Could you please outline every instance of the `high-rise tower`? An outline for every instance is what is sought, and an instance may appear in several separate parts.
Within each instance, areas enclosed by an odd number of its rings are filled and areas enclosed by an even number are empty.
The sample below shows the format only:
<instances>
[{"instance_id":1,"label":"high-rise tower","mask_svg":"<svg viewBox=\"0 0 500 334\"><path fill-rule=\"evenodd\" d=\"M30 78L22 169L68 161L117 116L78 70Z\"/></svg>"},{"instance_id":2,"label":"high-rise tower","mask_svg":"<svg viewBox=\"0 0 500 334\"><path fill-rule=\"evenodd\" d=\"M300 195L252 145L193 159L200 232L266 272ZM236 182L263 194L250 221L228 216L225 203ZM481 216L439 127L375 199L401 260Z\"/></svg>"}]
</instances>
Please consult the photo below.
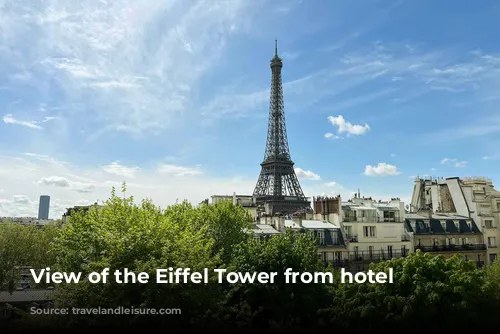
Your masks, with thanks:
<instances>
[{"instance_id":1,"label":"high-rise tower","mask_svg":"<svg viewBox=\"0 0 500 334\"><path fill-rule=\"evenodd\" d=\"M282 59L278 56L277 47L277 41L275 41L275 55L270 64L272 75L270 99L269 118L267 140L264 159L261 165L261 172L256 186L253 195L256 199L257 205L263 206L267 214L292 214L300 210L311 211L310 203L304 195L293 167L294 163L291 159L287 137L284 109L284 104L281 71L283 64Z\"/></svg>"},{"instance_id":2,"label":"high-rise tower","mask_svg":"<svg viewBox=\"0 0 500 334\"><path fill-rule=\"evenodd\" d=\"M50 200L50 196L46 195L41 195L43 196L40 196L39 206L38 219L41 220L48 220L49 214Z\"/></svg>"}]
</instances>

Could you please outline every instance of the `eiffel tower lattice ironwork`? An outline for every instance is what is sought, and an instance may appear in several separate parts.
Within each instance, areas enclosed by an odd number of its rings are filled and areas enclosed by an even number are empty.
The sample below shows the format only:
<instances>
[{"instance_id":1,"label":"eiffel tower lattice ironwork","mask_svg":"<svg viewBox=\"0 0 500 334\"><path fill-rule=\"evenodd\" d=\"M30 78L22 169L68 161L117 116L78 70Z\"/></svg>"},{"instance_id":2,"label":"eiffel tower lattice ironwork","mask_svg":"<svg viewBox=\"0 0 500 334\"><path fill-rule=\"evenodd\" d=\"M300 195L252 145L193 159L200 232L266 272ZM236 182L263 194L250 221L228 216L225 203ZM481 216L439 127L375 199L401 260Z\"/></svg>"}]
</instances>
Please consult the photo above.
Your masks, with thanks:
<instances>
[{"instance_id":1,"label":"eiffel tower lattice ironwork","mask_svg":"<svg viewBox=\"0 0 500 334\"><path fill-rule=\"evenodd\" d=\"M261 172L253 194L256 199L257 205L264 207L267 214L292 214L300 210L311 211L310 203L303 192L294 169L294 163L291 159L288 142L285 121L283 93L281 71L283 64L282 59L278 56L277 47L277 41L275 41L275 55L270 64L272 75L270 98L269 119L266 148L263 162L261 164Z\"/></svg>"}]
</instances>

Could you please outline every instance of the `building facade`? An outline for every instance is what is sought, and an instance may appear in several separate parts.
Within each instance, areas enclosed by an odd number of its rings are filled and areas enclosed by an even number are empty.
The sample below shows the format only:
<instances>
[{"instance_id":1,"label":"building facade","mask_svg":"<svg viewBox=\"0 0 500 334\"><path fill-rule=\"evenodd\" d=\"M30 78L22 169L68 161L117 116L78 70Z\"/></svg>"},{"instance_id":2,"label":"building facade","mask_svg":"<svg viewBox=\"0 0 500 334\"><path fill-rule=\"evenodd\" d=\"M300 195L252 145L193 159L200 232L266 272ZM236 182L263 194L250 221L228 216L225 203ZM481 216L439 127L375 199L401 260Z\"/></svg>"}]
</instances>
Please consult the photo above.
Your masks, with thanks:
<instances>
[{"instance_id":1,"label":"building facade","mask_svg":"<svg viewBox=\"0 0 500 334\"><path fill-rule=\"evenodd\" d=\"M340 266L344 261L347 250L347 243L345 239L345 236L340 225L325 220L296 218L294 219L284 219L284 228L290 228L293 230L301 232L310 233L317 239L318 252L321 259L326 264L332 264L335 266Z\"/></svg>"},{"instance_id":2,"label":"building facade","mask_svg":"<svg viewBox=\"0 0 500 334\"><path fill-rule=\"evenodd\" d=\"M403 202L395 198L385 202L363 197L359 193L347 201L342 201L340 196L332 197L317 197L313 199L314 219L322 219L339 226L345 242L345 251L341 253L340 261L337 261L337 265L353 271L362 271L367 269L370 263L407 256L413 249L412 237L404 230L404 223L405 211Z\"/></svg>"},{"instance_id":3,"label":"building facade","mask_svg":"<svg viewBox=\"0 0 500 334\"><path fill-rule=\"evenodd\" d=\"M407 215L408 220L405 225L410 233L414 234L415 247L419 245L422 250L448 256L458 253L470 260L476 261L479 266L492 263L497 257L497 241L499 237L499 232L498 228L500 208L500 192L495 190L491 180L483 177L472 177L464 178L452 177L450 178L438 178L416 179L410 207L411 214Z\"/></svg>"},{"instance_id":4,"label":"building facade","mask_svg":"<svg viewBox=\"0 0 500 334\"><path fill-rule=\"evenodd\" d=\"M215 204L227 201L231 201L235 205L239 205L246 209L256 222L258 216L256 200L254 196L250 195L238 195L234 192L233 195L213 195L210 197L210 201L206 200L201 203L202 204L214 205Z\"/></svg>"}]
</instances>

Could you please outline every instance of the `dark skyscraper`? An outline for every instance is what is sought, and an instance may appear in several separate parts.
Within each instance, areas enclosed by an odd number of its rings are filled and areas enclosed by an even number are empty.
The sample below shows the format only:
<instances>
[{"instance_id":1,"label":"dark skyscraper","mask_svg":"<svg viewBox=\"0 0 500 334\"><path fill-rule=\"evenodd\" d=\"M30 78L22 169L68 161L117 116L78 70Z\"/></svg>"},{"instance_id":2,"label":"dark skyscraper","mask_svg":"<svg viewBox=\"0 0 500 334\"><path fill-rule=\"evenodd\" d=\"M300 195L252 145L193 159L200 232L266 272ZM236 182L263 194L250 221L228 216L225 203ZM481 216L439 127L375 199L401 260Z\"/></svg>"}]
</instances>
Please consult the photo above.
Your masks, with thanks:
<instances>
[{"instance_id":1,"label":"dark skyscraper","mask_svg":"<svg viewBox=\"0 0 500 334\"><path fill-rule=\"evenodd\" d=\"M46 195L41 195L40 198L39 206L38 219L43 220L47 220L49 216L50 198L50 196Z\"/></svg>"},{"instance_id":2,"label":"dark skyscraper","mask_svg":"<svg viewBox=\"0 0 500 334\"><path fill-rule=\"evenodd\" d=\"M278 57L276 41L275 50L275 55L270 64L272 75L267 141L264 159L261 165L261 172L253 194L258 205L263 206L268 214L292 214L300 210L311 210L310 203L304 195L293 167L294 163L291 159L288 142L285 122L284 105L281 72L283 65L282 59Z\"/></svg>"}]
</instances>

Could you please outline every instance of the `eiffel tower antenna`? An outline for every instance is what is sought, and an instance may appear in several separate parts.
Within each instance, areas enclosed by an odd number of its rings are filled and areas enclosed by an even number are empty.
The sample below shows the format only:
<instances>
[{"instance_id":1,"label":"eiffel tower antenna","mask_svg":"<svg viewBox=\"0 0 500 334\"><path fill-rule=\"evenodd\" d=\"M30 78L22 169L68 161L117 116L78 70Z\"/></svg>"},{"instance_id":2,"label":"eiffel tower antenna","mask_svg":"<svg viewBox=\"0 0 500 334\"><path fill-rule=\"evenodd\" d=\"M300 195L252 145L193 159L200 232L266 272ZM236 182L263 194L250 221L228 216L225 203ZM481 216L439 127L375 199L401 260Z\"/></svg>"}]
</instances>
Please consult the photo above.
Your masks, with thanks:
<instances>
[{"instance_id":1,"label":"eiffel tower antenna","mask_svg":"<svg viewBox=\"0 0 500 334\"><path fill-rule=\"evenodd\" d=\"M311 208L310 203L304 195L293 167L294 163L291 159L286 129L281 71L283 64L282 59L278 56L277 43L275 39L275 54L270 64L272 75L267 140L264 158L261 164L261 171L253 195L256 199L257 205L265 208L266 213L271 214L281 214L286 215L295 213L300 210L310 212Z\"/></svg>"}]
</instances>

